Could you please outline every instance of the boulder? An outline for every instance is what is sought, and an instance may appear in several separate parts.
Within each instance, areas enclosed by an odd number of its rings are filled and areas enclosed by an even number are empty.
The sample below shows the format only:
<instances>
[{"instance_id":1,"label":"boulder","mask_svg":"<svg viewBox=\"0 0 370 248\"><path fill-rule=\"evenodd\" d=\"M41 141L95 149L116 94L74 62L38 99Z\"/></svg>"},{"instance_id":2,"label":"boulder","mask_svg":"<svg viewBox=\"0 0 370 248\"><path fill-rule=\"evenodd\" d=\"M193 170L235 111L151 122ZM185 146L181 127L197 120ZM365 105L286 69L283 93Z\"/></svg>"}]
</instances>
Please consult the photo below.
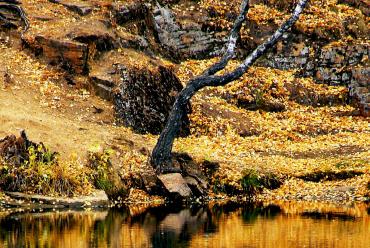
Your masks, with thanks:
<instances>
[{"instance_id":1,"label":"boulder","mask_svg":"<svg viewBox=\"0 0 370 248\"><path fill-rule=\"evenodd\" d=\"M51 32L43 31L27 34L23 39L24 46L29 48L39 57L43 58L52 65L60 66L71 73L82 74L87 74L89 70L89 66L88 65L89 59L96 59L103 53L119 46L120 40L114 31L109 28L100 20L89 20L75 23L66 27L60 28ZM59 27L61 21L56 21L55 26Z\"/></svg>"},{"instance_id":2,"label":"boulder","mask_svg":"<svg viewBox=\"0 0 370 248\"><path fill-rule=\"evenodd\" d=\"M184 179L188 186L191 190L193 195L199 197L201 197L205 195L206 194L205 189L206 188L201 187L199 183L196 178L190 176L186 176Z\"/></svg>"},{"instance_id":3,"label":"boulder","mask_svg":"<svg viewBox=\"0 0 370 248\"><path fill-rule=\"evenodd\" d=\"M168 192L170 199L177 200L181 199L185 199L185 200L190 198L192 194L192 192L187 183L180 173L172 173L168 174L158 175L159 180L163 183L164 187Z\"/></svg>"}]
</instances>

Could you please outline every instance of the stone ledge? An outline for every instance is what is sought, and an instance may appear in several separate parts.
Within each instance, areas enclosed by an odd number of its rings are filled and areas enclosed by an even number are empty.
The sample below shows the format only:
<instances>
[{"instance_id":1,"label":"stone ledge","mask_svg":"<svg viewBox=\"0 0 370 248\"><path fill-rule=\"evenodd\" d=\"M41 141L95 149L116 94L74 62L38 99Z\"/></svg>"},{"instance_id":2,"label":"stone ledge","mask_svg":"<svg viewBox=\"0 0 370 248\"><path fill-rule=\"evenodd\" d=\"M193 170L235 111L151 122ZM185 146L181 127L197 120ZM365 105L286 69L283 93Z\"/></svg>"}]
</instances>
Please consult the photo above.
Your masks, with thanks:
<instances>
[{"instance_id":1,"label":"stone ledge","mask_svg":"<svg viewBox=\"0 0 370 248\"><path fill-rule=\"evenodd\" d=\"M92 195L74 197L70 198L66 197L57 197L47 196L35 194L29 194L17 192L5 192L6 195L14 199L14 201L9 201L9 204L15 206L13 205L35 208L69 208L73 207L77 208L86 207L104 207L108 206L109 201L107 196L104 191L98 190L91 194Z\"/></svg>"}]
</instances>

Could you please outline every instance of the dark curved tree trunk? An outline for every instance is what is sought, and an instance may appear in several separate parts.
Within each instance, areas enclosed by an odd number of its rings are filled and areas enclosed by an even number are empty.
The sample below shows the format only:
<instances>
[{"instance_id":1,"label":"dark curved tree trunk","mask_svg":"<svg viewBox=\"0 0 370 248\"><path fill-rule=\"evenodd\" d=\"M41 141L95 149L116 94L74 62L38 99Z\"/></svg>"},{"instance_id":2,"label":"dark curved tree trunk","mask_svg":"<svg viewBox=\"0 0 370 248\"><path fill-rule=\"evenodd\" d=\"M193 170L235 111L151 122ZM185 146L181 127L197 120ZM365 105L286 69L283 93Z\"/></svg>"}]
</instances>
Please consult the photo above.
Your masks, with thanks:
<instances>
[{"instance_id":1,"label":"dark curved tree trunk","mask_svg":"<svg viewBox=\"0 0 370 248\"><path fill-rule=\"evenodd\" d=\"M239 36L240 29L244 20L249 7L249 0L243 0L239 16L237 18L231 31L224 56L215 64L205 71L202 75L190 80L184 89L179 93L169 116L166 124L154 148L150 159L152 166L156 168L157 173L162 173L177 172L180 170L172 166L171 155L174 140L180 129L182 119L186 113L186 107L194 94L201 89L208 86L223 86L241 77L259 57L266 53L269 48L273 47L286 31L292 27L299 17L309 0L299 0L290 18L278 28L275 32L267 41L260 45L249 55L245 59L234 71L219 76L213 75L226 67L229 60L233 57L237 40Z\"/></svg>"}]
</instances>

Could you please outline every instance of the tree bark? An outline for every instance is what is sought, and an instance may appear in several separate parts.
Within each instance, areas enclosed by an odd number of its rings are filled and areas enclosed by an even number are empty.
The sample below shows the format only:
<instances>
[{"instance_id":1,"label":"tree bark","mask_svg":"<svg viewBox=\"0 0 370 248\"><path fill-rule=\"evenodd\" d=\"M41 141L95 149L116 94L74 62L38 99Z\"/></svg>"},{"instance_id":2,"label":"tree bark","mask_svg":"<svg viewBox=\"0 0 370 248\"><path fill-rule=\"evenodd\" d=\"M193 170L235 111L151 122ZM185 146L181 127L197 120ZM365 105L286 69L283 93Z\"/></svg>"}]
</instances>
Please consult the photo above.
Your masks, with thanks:
<instances>
[{"instance_id":1,"label":"tree bark","mask_svg":"<svg viewBox=\"0 0 370 248\"><path fill-rule=\"evenodd\" d=\"M157 173L163 173L176 172L180 171L172 166L171 155L174 140L180 128L182 119L186 113L186 107L193 95L202 88L209 86L223 86L241 77L259 57L260 57L270 48L274 46L287 30L291 28L298 19L307 4L308 0L300 0L297 4L290 18L278 28L272 36L265 42L260 45L249 55L245 59L236 69L229 73L221 75L213 75L224 68L230 59L234 56L234 52L237 40L239 36L241 26L245 19L249 4L249 0L243 0L239 16L237 18L231 31L224 56L217 63L212 66L201 75L189 81L185 88L179 93L169 116L166 124L153 150L150 160L152 166L156 168Z\"/></svg>"}]
</instances>

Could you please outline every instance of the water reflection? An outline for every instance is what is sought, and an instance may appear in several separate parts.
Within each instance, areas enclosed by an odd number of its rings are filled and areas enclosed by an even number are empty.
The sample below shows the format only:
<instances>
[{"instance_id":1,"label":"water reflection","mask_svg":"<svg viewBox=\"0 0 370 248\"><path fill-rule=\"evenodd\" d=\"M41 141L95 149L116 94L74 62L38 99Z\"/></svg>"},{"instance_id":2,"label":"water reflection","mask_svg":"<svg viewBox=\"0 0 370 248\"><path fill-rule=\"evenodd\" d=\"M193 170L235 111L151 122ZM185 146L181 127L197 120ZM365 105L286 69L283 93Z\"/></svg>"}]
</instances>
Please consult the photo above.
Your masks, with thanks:
<instances>
[{"instance_id":1,"label":"water reflection","mask_svg":"<svg viewBox=\"0 0 370 248\"><path fill-rule=\"evenodd\" d=\"M152 247L293 247L313 246L336 247L368 247L368 236L370 232L370 217L368 213L368 206L359 204L345 207L324 204L275 202L270 204L245 205L231 204L215 204L206 206L187 208L171 206L152 207L142 206L135 206L103 211L78 211L35 213L0 213L0 247Z\"/></svg>"}]
</instances>

